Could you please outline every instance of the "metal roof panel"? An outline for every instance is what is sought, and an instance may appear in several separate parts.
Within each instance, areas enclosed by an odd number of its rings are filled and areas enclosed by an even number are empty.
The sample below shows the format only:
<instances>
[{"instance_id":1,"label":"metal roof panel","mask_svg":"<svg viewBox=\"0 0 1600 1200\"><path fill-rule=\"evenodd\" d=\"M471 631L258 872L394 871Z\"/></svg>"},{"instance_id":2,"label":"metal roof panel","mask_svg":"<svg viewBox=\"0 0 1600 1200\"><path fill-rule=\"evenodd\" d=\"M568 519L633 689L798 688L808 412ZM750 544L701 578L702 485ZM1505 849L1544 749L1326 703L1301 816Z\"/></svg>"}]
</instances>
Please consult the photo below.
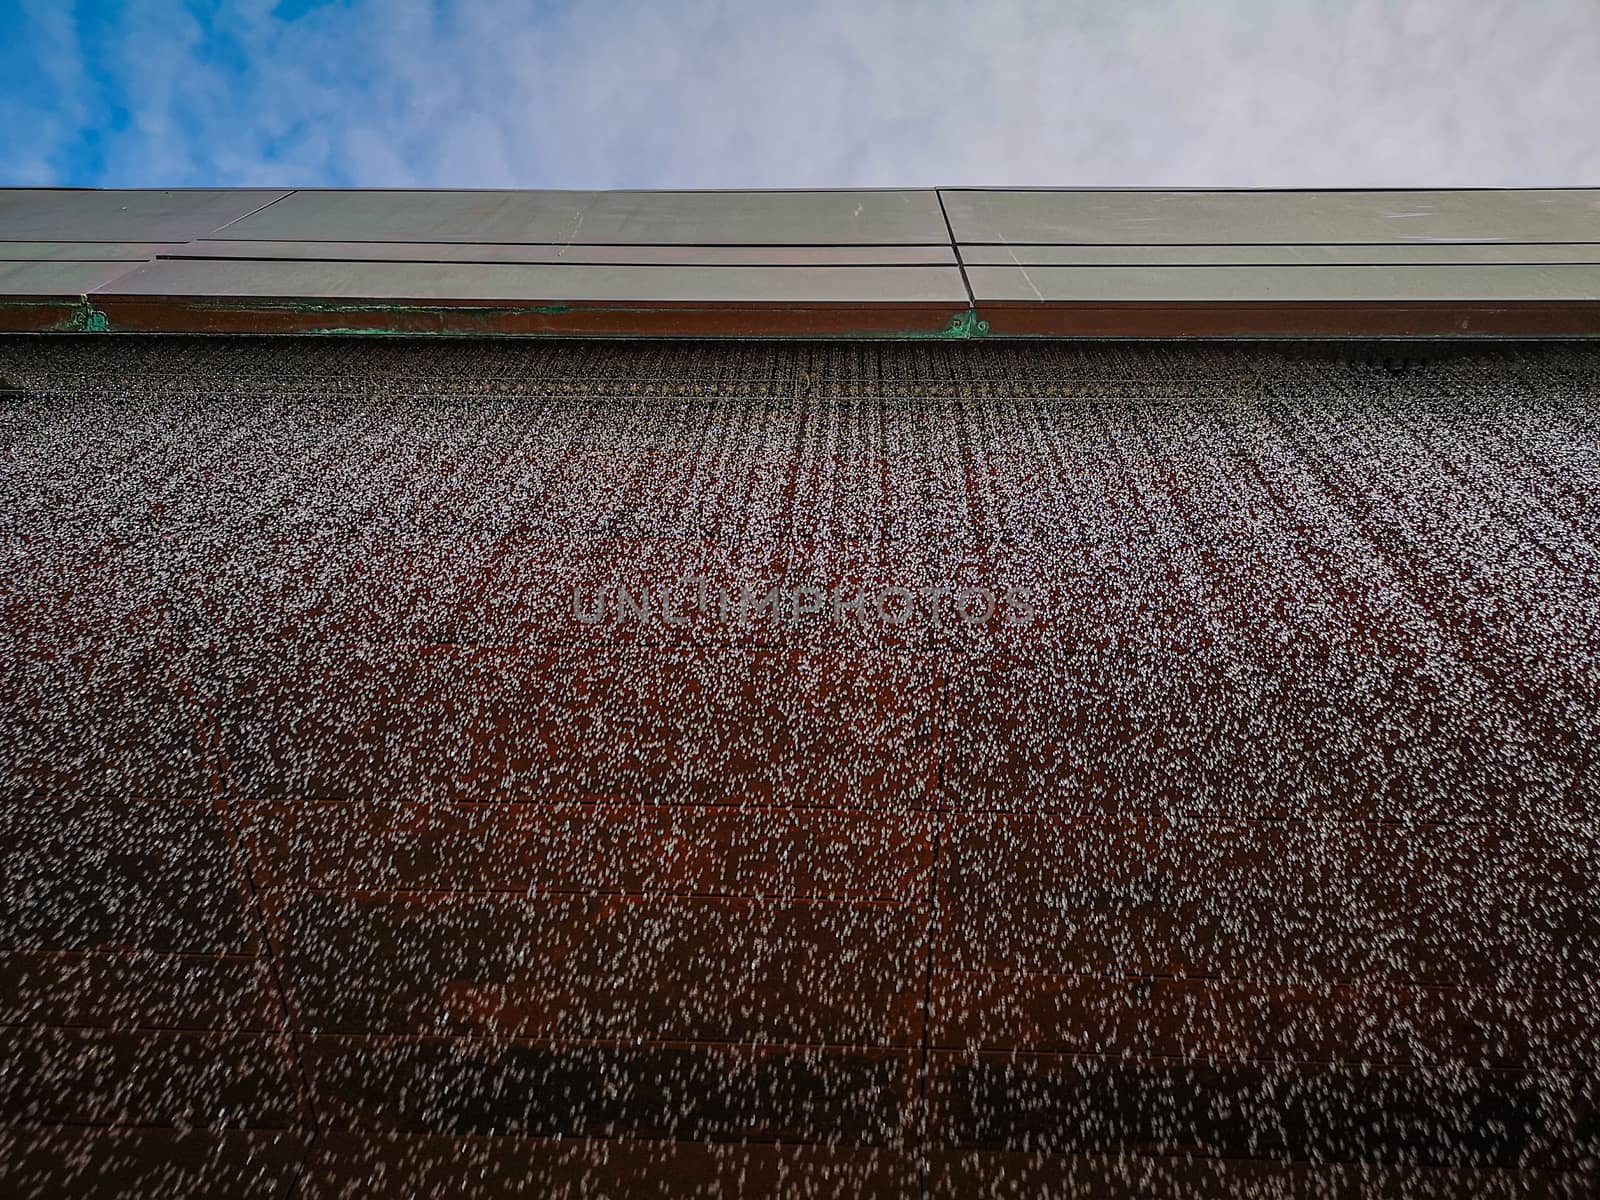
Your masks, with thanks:
<instances>
[{"instance_id":1,"label":"metal roof panel","mask_svg":"<svg viewBox=\"0 0 1600 1200\"><path fill-rule=\"evenodd\" d=\"M1113 244L1289 243L1300 244L1451 242L1591 242L1600 240L1600 189L1505 191L1237 191L1233 192L1111 191L945 190L941 194L957 242Z\"/></svg>"},{"instance_id":2,"label":"metal roof panel","mask_svg":"<svg viewBox=\"0 0 1600 1200\"><path fill-rule=\"evenodd\" d=\"M572 302L645 303L963 303L968 299L959 271L953 267L706 267L199 260L164 259L135 269L110 289L117 295L337 300L429 301L556 304Z\"/></svg>"},{"instance_id":3,"label":"metal roof panel","mask_svg":"<svg viewBox=\"0 0 1600 1200\"><path fill-rule=\"evenodd\" d=\"M966 271L977 302L1091 302L1164 301L1252 302L1359 301L1600 301L1600 266L1547 264L1534 266L1481 265L1469 266L1339 267L1073 267L973 266Z\"/></svg>"},{"instance_id":4,"label":"metal roof panel","mask_svg":"<svg viewBox=\"0 0 1600 1200\"><path fill-rule=\"evenodd\" d=\"M141 269L126 262L88 262L66 261L22 262L0 261L0 296L21 296L75 297L88 293L130 271Z\"/></svg>"},{"instance_id":5,"label":"metal roof panel","mask_svg":"<svg viewBox=\"0 0 1600 1200\"><path fill-rule=\"evenodd\" d=\"M1049 245L965 244L960 247L961 260L968 266L1295 266L1364 265L1383 266L1500 264L1509 265L1558 263L1600 264L1600 243L1527 244L1523 243L1437 243L1366 245Z\"/></svg>"},{"instance_id":6,"label":"metal roof panel","mask_svg":"<svg viewBox=\"0 0 1600 1200\"><path fill-rule=\"evenodd\" d=\"M0 241L0 261L42 262L47 261L120 261L137 262L148 261L163 250L183 243L20 241L10 242Z\"/></svg>"},{"instance_id":7,"label":"metal roof panel","mask_svg":"<svg viewBox=\"0 0 1600 1200\"><path fill-rule=\"evenodd\" d=\"M0 329L180 332L401 332L606 336L1600 336L1600 191L996 191L546 192L478 191L87 191L18 189L0 193ZM940 197L965 241L953 242Z\"/></svg>"},{"instance_id":8,"label":"metal roof panel","mask_svg":"<svg viewBox=\"0 0 1600 1200\"><path fill-rule=\"evenodd\" d=\"M199 240L166 250L160 257L179 258L264 259L395 262L715 266L875 266L956 265L955 251L949 245L893 246L582 245L419 242L343 242Z\"/></svg>"},{"instance_id":9,"label":"metal roof panel","mask_svg":"<svg viewBox=\"0 0 1600 1200\"><path fill-rule=\"evenodd\" d=\"M948 244L948 234L935 191L766 191L726 192L442 191L303 191L229 228L230 236L248 240L668 245L841 245Z\"/></svg>"},{"instance_id":10,"label":"metal roof panel","mask_svg":"<svg viewBox=\"0 0 1600 1200\"><path fill-rule=\"evenodd\" d=\"M69 241L176 242L201 237L290 193L286 191L232 190L130 190L0 189L0 238L10 241Z\"/></svg>"}]
</instances>

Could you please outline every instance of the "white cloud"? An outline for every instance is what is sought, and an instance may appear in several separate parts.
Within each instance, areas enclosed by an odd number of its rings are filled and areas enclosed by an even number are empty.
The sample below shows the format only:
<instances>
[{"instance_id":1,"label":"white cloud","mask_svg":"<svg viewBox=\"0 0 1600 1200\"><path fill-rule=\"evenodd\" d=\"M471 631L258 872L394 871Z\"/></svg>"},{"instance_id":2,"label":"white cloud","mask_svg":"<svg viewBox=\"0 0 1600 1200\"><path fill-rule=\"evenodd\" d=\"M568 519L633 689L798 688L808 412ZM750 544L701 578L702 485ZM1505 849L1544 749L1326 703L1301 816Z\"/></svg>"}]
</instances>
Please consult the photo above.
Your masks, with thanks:
<instances>
[{"instance_id":1,"label":"white cloud","mask_svg":"<svg viewBox=\"0 0 1600 1200\"><path fill-rule=\"evenodd\" d=\"M72 160L65 148L116 97L130 110L129 128L110 141L101 184L266 183L463 186L777 186L962 184L1328 186L1600 183L1600 9L1593 0L1205 0L1068 1L822 0L808 5L722 2L537 4L358 0L284 23L260 0L234 6L218 23L242 50L247 69L235 75L172 4L127 6L97 104L78 64L88 58L52 7L35 10L35 35L76 98L0 162L11 177Z\"/></svg>"}]
</instances>

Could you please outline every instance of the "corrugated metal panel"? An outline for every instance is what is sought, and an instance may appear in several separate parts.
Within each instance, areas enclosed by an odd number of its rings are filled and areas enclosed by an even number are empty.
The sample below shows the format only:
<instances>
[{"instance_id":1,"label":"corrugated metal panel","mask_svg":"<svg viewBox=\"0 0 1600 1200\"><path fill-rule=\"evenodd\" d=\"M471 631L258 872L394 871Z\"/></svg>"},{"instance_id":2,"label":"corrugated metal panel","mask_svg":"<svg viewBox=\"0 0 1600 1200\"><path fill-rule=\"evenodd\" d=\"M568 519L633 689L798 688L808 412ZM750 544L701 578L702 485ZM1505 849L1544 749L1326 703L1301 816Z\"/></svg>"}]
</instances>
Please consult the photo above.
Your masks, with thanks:
<instances>
[{"instance_id":1,"label":"corrugated metal panel","mask_svg":"<svg viewBox=\"0 0 1600 1200\"><path fill-rule=\"evenodd\" d=\"M585 244L820 245L948 244L948 236L935 191L611 192L442 192L304 191L229 228L231 236L252 240L293 240Z\"/></svg>"},{"instance_id":2,"label":"corrugated metal panel","mask_svg":"<svg viewBox=\"0 0 1600 1200\"><path fill-rule=\"evenodd\" d=\"M948 190L941 193L957 242L1129 244L1268 243L1318 244L1461 241L1480 242L1587 242L1600 240L1600 193L1594 190L1480 191L1189 192Z\"/></svg>"},{"instance_id":3,"label":"corrugated metal panel","mask_svg":"<svg viewBox=\"0 0 1600 1200\"><path fill-rule=\"evenodd\" d=\"M201 237L290 193L280 190L136 190L108 191L57 189L0 189L0 238L11 241L56 241L79 240L174 242Z\"/></svg>"},{"instance_id":4,"label":"corrugated metal panel","mask_svg":"<svg viewBox=\"0 0 1600 1200\"><path fill-rule=\"evenodd\" d=\"M952 246L706 246L684 245L560 245L417 242L329 242L200 240L166 250L160 257L175 258L274 259L352 261L708 266L873 266L956 265L955 251Z\"/></svg>"},{"instance_id":5,"label":"corrugated metal panel","mask_svg":"<svg viewBox=\"0 0 1600 1200\"><path fill-rule=\"evenodd\" d=\"M1393 379L1339 354L1230 348L347 345L0 341L0 371L19 386L5 405L4 793L0 800L0 1194L16 1197L725 1196L963 1200L968 1197L1595 1197L1596 1124L1600 638L1592 563L1600 462L1600 352L1567 348L1443 354L1422 374ZM770 592L742 618L716 596ZM1000 601L971 623L962 592Z\"/></svg>"}]
</instances>

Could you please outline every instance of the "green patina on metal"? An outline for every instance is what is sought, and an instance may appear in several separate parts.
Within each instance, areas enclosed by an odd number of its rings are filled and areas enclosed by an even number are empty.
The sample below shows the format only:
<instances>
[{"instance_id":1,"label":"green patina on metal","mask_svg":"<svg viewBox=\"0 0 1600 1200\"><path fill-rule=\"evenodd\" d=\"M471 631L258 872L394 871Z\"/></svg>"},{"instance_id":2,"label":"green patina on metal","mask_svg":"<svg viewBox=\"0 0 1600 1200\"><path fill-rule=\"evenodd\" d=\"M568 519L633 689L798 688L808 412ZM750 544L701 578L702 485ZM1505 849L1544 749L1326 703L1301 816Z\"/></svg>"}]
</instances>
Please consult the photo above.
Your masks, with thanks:
<instances>
[{"instance_id":1,"label":"green patina on metal","mask_svg":"<svg viewBox=\"0 0 1600 1200\"><path fill-rule=\"evenodd\" d=\"M624 338L641 335L624 332L581 332L559 329L524 329L513 332L496 326L507 319L531 315L558 316L580 313L647 313L658 317L665 310L633 304L615 305L427 305L396 302L305 301L285 298L267 301L246 301L212 298L190 300L190 308L236 316L273 312L320 316L326 319L310 327L288 331L306 335L369 337L538 337L542 336ZM989 334L991 325L970 308L955 312L937 327L904 329L861 329L853 332L733 333L706 333L696 338L743 340L790 340L816 337L879 340L968 340ZM109 318L84 295L49 332L110 332Z\"/></svg>"},{"instance_id":2,"label":"green patina on metal","mask_svg":"<svg viewBox=\"0 0 1600 1200\"><path fill-rule=\"evenodd\" d=\"M105 313L93 307L87 296L82 296L78 305L74 308L68 327L71 331L96 333L109 331L109 323Z\"/></svg>"},{"instance_id":3,"label":"green patina on metal","mask_svg":"<svg viewBox=\"0 0 1600 1200\"><path fill-rule=\"evenodd\" d=\"M55 334L81 331L79 310L76 305L69 308L59 302L20 301L0 299L0 327L8 333L34 333Z\"/></svg>"},{"instance_id":4,"label":"green patina on metal","mask_svg":"<svg viewBox=\"0 0 1600 1200\"><path fill-rule=\"evenodd\" d=\"M989 322L981 319L975 309L967 309L952 319L947 328L946 336L954 338L971 338L988 334L990 327Z\"/></svg>"},{"instance_id":5,"label":"green patina on metal","mask_svg":"<svg viewBox=\"0 0 1600 1200\"><path fill-rule=\"evenodd\" d=\"M989 323L979 318L975 310L967 309L951 317L946 325L936 330L913 330L884 333L869 333L862 336L895 339L921 340L926 339L953 340L965 340L986 335L990 328Z\"/></svg>"},{"instance_id":6,"label":"green patina on metal","mask_svg":"<svg viewBox=\"0 0 1600 1200\"><path fill-rule=\"evenodd\" d=\"M414 325L400 327L377 324L330 324L294 331L305 335L384 336L496 336L518 337L559 336L587 336L622 338L639 335L620 333L576 335L563 331L509 333L481 328L499 318L526 314L565 315L580 311L594 313L657 313L662 310L641 305L592 305L581 308L564 304L519 306L425 305L398 303L284 301L247 305L253 312L269 309L299 313L378 318L391 314L427 314L457 322L456 327L419 329ZM897 340L963 340L987 335L991 326L971 308L952 315L944 325L936 329L866 330L853 334L707 334L706 338L731 337L735 339L784 340L818 336ZM198 306L238 311L237 303L209 302Z\"/></svg>"},{"instance_id":7,"label":"green patina on metal","mask_svg":"<svg viewBox=\"0 0 1600 1200\"><path fill-rule=\"evenodd\" d=\"M562 315L572 311L571 306L561 304L526 306L428 305L404 303L284 301L248 305L246 311L276 310L296 313L335 316L357 316L381 319L388 315L407 315L424 314L457 322L465 327L421 330L413 326L371 324L338 324L295 331L311 335L403 336L460 334L470 336L482 333L476 327L488 324L500 317L519 314ZM232 303L210 303L203 307L238 311L239 306Z\"/></svg>"},{"instance_id":8,"label":"green patina on metal","mask_svg":"<svg viewBox=\"0 0 1600 1200\"><path fill-rule=\"evenodd\" d=\"M456 331L408 330L378 327L352 326L339 326L317 327L293 331L297 335L319 336L324 335L371 336L449 336Z\"/></svg>"},{"instance_id":9,"label":"green patina on metal","mask_svg":"<svg viewBox=\"0 0 1600 1200\"><path fill-rule=\"evenodd\" d=\"M401 303L343 303L292 301L279 304L251 305L256 308L280 308L287 311L315 313L359 313L363 314L416 313L445 314L455 316L487 316L514 313L563 314L573 311L571 306L561 304L529 306L504 305L494 306L462 305L428 305Z\"/></svg>"}]
</instances>

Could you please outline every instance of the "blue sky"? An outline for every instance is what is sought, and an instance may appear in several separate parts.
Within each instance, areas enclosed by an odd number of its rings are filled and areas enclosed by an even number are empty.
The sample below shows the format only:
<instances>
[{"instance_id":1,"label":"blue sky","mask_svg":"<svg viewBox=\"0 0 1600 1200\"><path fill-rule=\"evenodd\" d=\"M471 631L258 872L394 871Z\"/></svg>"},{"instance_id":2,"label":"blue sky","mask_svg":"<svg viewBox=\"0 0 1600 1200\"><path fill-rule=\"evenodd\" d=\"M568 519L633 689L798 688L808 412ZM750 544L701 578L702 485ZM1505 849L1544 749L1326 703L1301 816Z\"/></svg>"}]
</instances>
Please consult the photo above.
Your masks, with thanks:
<instances>
[{"instance_id":1,"label":"blue sky","mask_svg":"<svg viewBox=\"0 0 1600 1200\"><path fill-rule=\"evenodd\" d=\"M0 0L0 183L94 185L292 185L580 187L997 184L1171 186L1546 185L1600 182L1600 0L831 0L779 4L764 0L267 0L74 3L70 0Z\"/></svg>"}]
</instances>

